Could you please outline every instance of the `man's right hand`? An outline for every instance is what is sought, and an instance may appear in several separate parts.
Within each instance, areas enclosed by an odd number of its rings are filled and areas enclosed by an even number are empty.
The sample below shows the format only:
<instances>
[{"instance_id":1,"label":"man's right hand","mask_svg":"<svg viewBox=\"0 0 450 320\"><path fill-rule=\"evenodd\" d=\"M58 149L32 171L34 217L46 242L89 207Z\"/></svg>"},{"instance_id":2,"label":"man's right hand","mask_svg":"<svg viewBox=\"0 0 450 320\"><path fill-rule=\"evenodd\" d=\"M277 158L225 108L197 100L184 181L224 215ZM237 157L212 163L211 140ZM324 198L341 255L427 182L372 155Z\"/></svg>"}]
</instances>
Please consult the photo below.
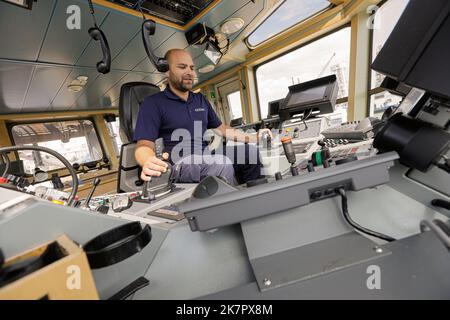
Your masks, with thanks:
<instances>
[{"instance_id":1,"label":"man's right hand","mask_svg":"<svg viewBox=\"0 0 450 320\"><path fill-rule=\"evenodd\" d=\"M153 157L148 158L143 167L142 168L141 179L145 181L150 181L152 176L156 177L161 176L161 174L166 172L168 167L167 163L160 159L155 156L151 156ZM163 157L165 161L166 160L170 157L168 153L163 153Z\"/></svg>"}]
</instances>

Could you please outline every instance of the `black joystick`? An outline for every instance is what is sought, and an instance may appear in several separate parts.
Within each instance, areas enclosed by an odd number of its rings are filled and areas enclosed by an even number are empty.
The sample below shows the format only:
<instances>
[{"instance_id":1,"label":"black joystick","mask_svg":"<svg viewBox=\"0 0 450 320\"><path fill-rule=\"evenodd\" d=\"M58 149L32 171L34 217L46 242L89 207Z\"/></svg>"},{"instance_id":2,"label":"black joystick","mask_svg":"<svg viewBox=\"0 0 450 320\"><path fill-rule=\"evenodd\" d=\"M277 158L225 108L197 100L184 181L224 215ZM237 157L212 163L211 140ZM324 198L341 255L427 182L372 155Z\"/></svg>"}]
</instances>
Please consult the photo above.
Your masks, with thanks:
<instances>
[{"instance_id":1,"label":"black joystick","mask_svg":"<svg viewBox=\"0 0 450 320\"><path fill-rule=\"evenodd\" d=\"M101 180L100 178L96 177L93 181L93 185L85 201L84 206L85 208L89 209L89 203L95 191L96 187L100 184Z\"/></svg>"},{"instance_id":2,"label":"black joystick","mask_svg":"<svg viewBox=\"0 0 450 320\"><path fill-rule=\"evenodd\" d=\"M142 191L141 199L151 201L155 200L156 197L155 193L170 191L172 188L172 183L170 179L171 174L172 170L172 166L167 162L167 172L163 173L158 177L152 177L150 181L144 181ZM155 154L158 159L165 161L163 157L164 144L163 139L164 138L160 138L155 141Z\"/></svg>"},{"instance_id":3,"label":"black joystick","mask_svg":"<svg viewBox=\"0 0 450 320\"><path fill-rule=\"evenodd\" d=\"M282 180L282 176L281 172L277 172L276 171L275 176L276 181Z\"/></svg>"},{"instance_id":4,"label":"black joystick","mask_svg":"<svg viewBox=\"0 0 450 320\"><path fill-rule=\"evenodd\" d=\"M271 137L269 133L268 132L264 132L262 136L263 148L270 150L272 146Z\"/></svg>"},{"instance_id":5,"label":"black joystick","mask_svg":"<svg viewBox=\"0 0 450 320\"><path fill-rule=\"evenodd\" d=\"M299 174L298 171L297 167L295 165L296 161L296 157L294 149L292 143L292 139L289 137L285 137L281 139L286 158L291 165L290 170L291 168L291 173L293 176L297 176Z\"/></svg>"}]
</instances>

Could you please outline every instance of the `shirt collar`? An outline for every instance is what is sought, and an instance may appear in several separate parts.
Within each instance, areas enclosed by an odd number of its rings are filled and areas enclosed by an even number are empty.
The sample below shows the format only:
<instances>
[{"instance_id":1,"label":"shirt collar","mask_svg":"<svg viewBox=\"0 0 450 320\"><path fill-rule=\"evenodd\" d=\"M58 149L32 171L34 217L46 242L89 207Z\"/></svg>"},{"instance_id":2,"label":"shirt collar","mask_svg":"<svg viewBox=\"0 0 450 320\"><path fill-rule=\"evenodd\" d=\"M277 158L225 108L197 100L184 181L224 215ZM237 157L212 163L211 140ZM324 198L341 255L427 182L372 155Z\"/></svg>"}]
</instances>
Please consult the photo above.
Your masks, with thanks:
<instances>
[{"instance_id":1,"label":"shirt collar","mask_svg":"<svg viewBox=\"0 0 450 320\"><path fill-rule=\"evenodd\" d=\"M167 85L164 91L164 93L169 99L174 100L184 101L171 90L169 85ZM193 96L192 92L189 92L189 94L187 102L191 102L193 98Z\"/></svg>"}]
</instances>

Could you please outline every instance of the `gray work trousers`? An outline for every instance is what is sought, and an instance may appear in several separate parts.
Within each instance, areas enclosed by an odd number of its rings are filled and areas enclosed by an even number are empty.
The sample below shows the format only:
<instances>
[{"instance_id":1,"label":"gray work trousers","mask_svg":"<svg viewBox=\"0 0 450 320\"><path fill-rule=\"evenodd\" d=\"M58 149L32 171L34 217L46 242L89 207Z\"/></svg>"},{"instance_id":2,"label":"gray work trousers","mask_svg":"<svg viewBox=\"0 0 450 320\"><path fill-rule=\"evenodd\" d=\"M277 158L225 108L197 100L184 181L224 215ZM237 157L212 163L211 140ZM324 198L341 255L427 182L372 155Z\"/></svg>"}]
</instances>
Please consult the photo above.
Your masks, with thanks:
<instances>
[{"instance_id":1,"label":"gray work trousers","mask_svg":"<svg viewBox=\"0 0 450 320\"><path fill-rule=\"evenodd\" d=\"M220 177L231 185L236 185L237 183L232 161L224 155L190 155L177 162L174 166L174 170L172 178L174 182L183 183L196 183L208 176L215 176Z\"/></svg>"}]
</instances>

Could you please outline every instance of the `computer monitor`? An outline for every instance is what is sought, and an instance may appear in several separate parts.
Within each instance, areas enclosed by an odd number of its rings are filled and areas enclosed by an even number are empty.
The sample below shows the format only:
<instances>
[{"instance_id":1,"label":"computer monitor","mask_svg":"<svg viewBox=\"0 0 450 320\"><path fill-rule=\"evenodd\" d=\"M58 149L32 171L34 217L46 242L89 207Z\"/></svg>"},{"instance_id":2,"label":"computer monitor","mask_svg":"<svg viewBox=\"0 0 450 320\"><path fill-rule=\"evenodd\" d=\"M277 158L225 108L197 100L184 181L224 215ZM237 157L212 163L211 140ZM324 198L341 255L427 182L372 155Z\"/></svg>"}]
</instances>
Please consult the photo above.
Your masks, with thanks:
<instances>
[{"instance_id":1,"label":"computer monitor","mask_svg":"<svg viewBox=\"0 0 450 320\"><path fill-rule=\"evenodd\" d=\"M410 0L403 13L372 65L373 69L407 85L425 90L433 94L448 98L450 97L450 79L447 72L450 68L450 1L444 0L425 1L421 0Z\"/></svg>"},{"instance_id":2,"label":"computer monitor","mask_svg":"<svg viewBox=\"0 0 450 320\"><path fill-rule=\"evenodd\" d=\"M289 93L280 106L279 115L282 120L287 120L296 114L303 113L310 110L318 114L333 113L337 98L338 88L337 79L335 75L332 75L302 83L295 85L289 87Z\"/></svg>"},{"instance_id":3,"label":"computer monitor","mask_svg":"<svg viewBox=\"0 0 450 320\"><path fill-rule=\"evenodd\" d=\"M275 116L278 116L280 106L285 99L283 98L284 99L280 99L272 101L268 103L268 114L267 118L271 118Z\"/></svg>"}]
</instances>

